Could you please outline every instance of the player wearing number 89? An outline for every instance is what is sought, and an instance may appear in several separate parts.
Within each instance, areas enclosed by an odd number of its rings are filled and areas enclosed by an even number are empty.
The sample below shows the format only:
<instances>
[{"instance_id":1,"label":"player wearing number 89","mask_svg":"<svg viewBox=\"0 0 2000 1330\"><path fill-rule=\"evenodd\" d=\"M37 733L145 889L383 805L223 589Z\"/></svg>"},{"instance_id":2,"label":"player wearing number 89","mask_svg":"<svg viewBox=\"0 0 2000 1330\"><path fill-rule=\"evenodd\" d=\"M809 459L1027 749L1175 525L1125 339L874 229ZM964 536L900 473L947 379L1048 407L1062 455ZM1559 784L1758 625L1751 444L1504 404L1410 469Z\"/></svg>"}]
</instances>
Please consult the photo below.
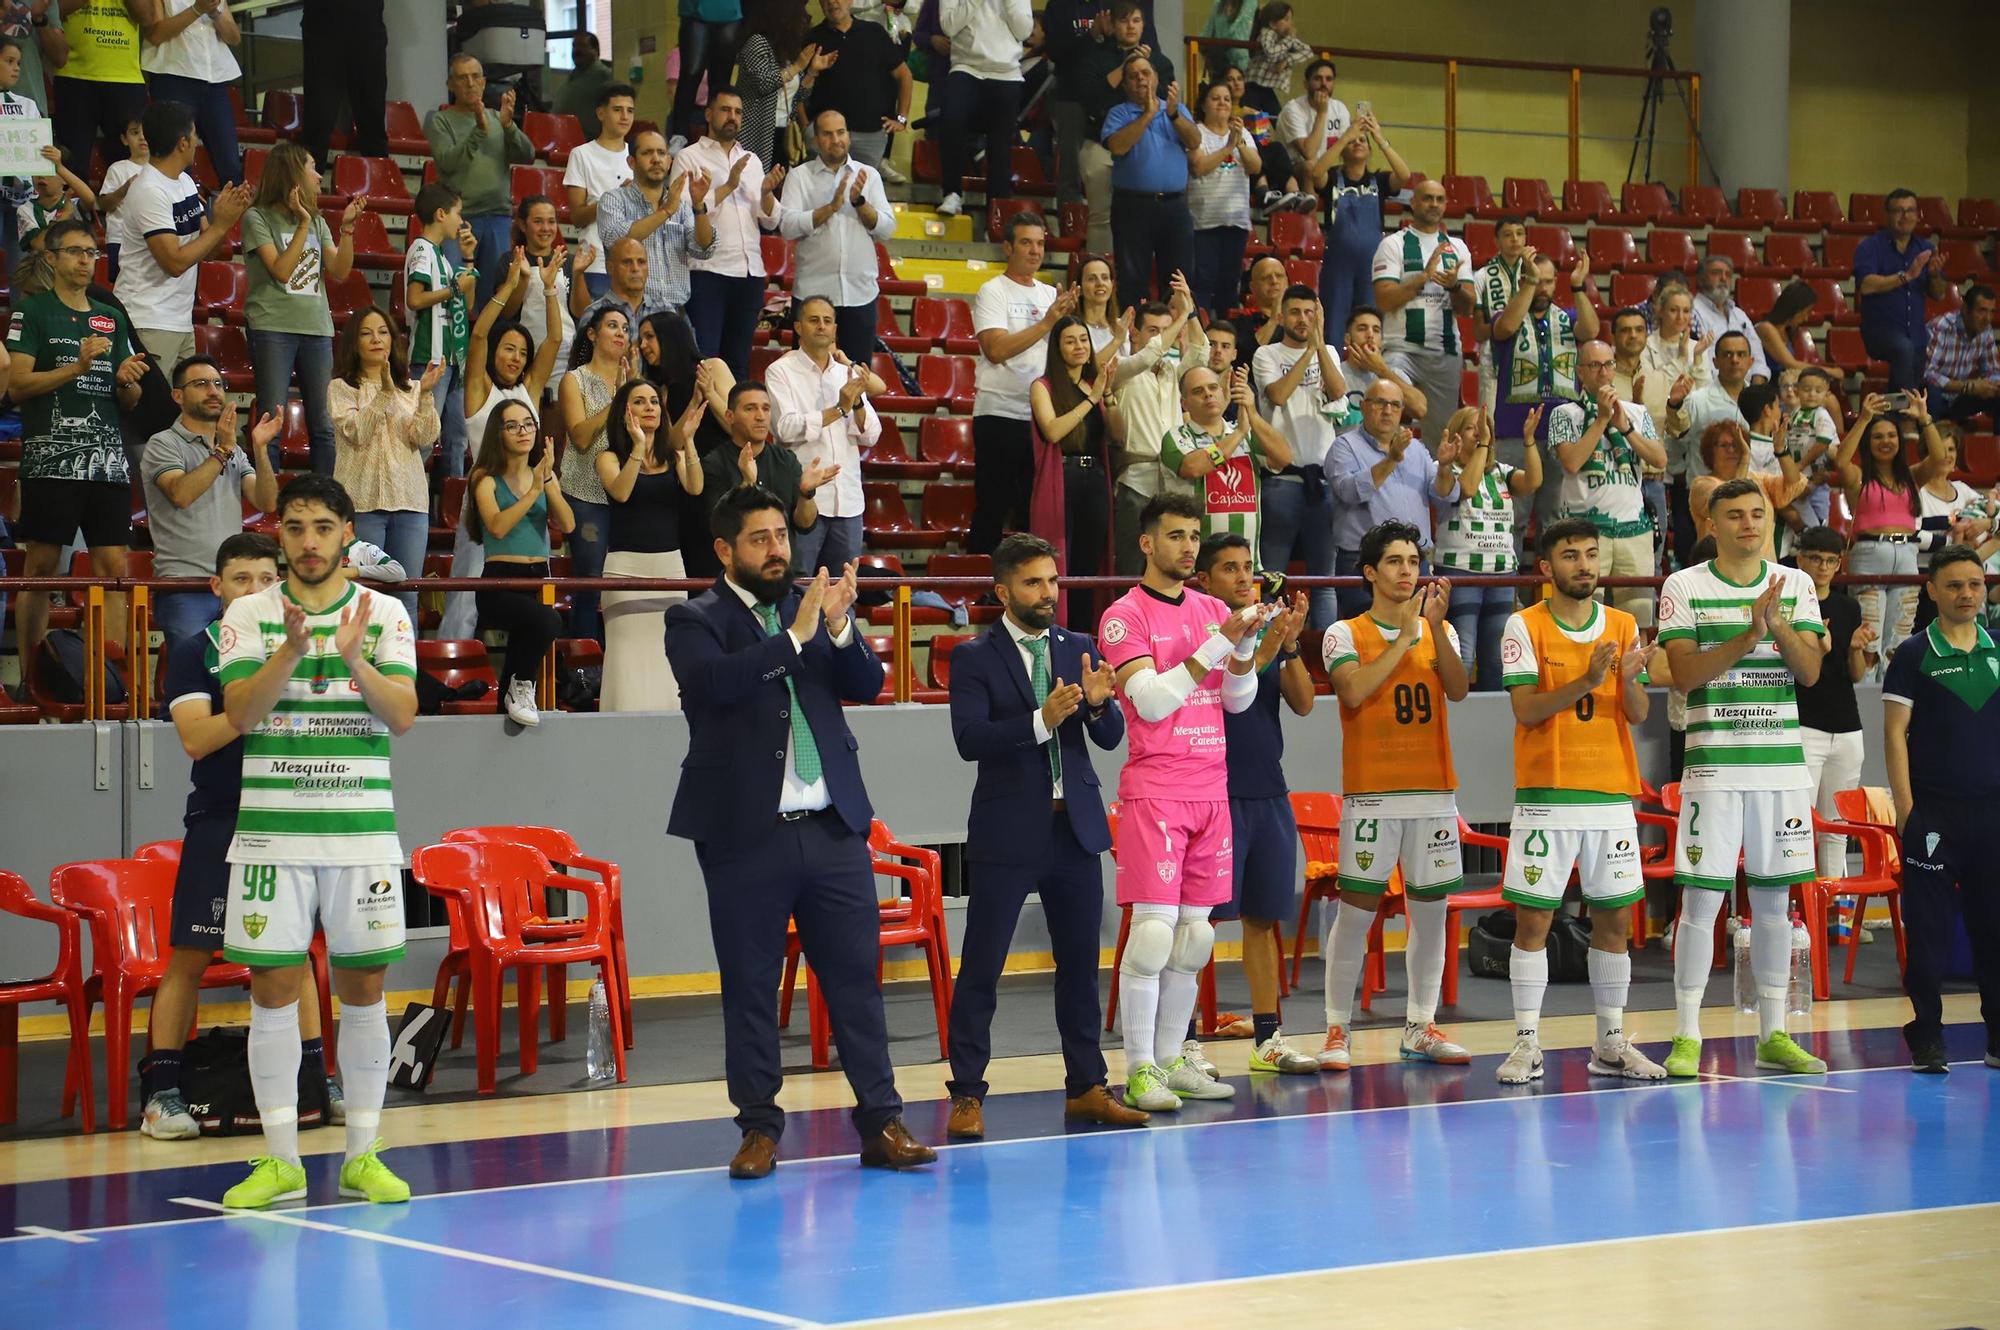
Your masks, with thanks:
<instances>
[{"instance_id":1,"label":"player wearing number 89","mask_svg":"<svg viewBox=\"0 0 2000 1330\"><path fill-rule=\"evenodd\" d=\"M1420 584L1422 533L1407 522L1387 521L1362 536L1358 565L1373 594L1369 611L1331 626L1323 641L1324 657L1340 707L1344 795L1338 877L1341 898L1324 946L1328 1032L1318 1060L1323 1069L1348 1069L1347 1025L1373 919L1399 863L1404 881L1409 932L1406 959L1409 993L1401 1052L1404 1059L1459 1064L1470 1061L1466 1050L1445 1038L1434 1022L1443 973L1447 897L1464 886L1446 703L1464 700L1469 684L1456 635L1445 620L1451 589L1445 578Z\"/></svg>"},{"instance_id":2,"label":"player wearing number 89","mask_svg":"<svg viewBox=\"0 0 2000 1330\"><path fill-rule=\"evenodd\" d=\"M1504 897L1517 907L1516 939L1509 961L1518 1041L1497 1072L1501 1083L1520 1084L1543 1076L1537 1026L1548 979L1546 936L1573 869L1577 869L1592 922L1588 969L1597 1015L1597 1034L1589 1067L1593 1074L1648 1080L1662 1079L1665 1071L1629 1045L1621 1026L1632 971L1627 940L1627 908L1644 897L1632 800L1640 789L1632 726L1643 723L1649 710L1645 673L1646 649L1632 615L1592 599L1600 573L1600 535L1589 520L1569 517L1545 526L1538 541L1539 568L1551 581L1551 597L1508 617L1502 641L1503 684L1510 692L1515 719L1516 798L1504 876Z\"/></svg>"},{"instance_id":3,"label":"player wearing number 89","mask_svg":"<svg viewBox=\"0 0 2000 1330\"><path fill-rule=\"evenodd\" d=\"M231 603L217 636L225 713L244 738L243 789L233 842L224 938L227 959L251 966L252 1012L247 1061L268 1152L223 1200L230 1208L260 1208L305 1196L297 1143L300 969L318 920L325 933L336 991L342 1000L341 1047L347 1102L347 1155L339 1176L341 1194L380 1202L408 1200L409 1188L380 1161L375 1133L386 1088L391 1042L382 995L385 966L404 954L400 845L390 784L390 735L407 733L416 715L414 636L408 615L397 598L370 592L341 574L343 555L353 536L351 499L332 477L307 473L289 482L279 496L280 539L288 569L284 582Z\"/></svg>"},{"instance_id":4,"label":"player wearing number 89","mask_svg":"<svg viewBox=\"0 0 2000 1330\"><path fill-rule=\"evenodd\" d=\"M1761 557L1771 513L1763 489L1743 478L1717 486L1709 502L1718 555L1711 561L1674 573L1661 590L1660 633L1675 684L1687 693L1687 744L1677 836L1675 876L1683 894L1674 950L1678 1028L1665 1066L1669 1076L1692 1077L1699 1071L1699 1013L1711 966L1714 921L1724 897L1735 885L1739 854L1752 899L1751 957L1759 1008L1758 1068L1796 1073L1826 1071L1825 1063L1798 1046L1784 1030L1791 943L1786 910L1790 888L1814 880L1813 793L1799 730L1795 683L1815 683L1828 645L1812 578L1802 571L1768 563Z\"/></svg>"}]
</instances>

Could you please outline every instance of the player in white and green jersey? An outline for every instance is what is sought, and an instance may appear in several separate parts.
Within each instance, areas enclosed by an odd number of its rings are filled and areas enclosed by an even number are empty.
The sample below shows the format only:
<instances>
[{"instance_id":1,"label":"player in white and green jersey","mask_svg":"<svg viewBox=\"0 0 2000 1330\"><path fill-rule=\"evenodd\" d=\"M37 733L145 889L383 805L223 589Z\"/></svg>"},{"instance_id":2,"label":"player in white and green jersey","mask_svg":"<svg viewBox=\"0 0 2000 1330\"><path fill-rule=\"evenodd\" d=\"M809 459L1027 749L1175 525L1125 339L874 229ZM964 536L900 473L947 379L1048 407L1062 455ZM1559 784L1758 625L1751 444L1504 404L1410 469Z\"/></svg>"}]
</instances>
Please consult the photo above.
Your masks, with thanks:
<instances>
[{"instance_id":1,"label":"player in white and green jersey","mask_svg":"<svg viewBox=\"0 0 2000 1330\"><path fill-rule=\"evenodd\" d=\"M1814 879L1813 794L1799 731L1795 684L1816 682L1828 642L1812 580L1805 572L1765 562L1761 554L1772 514L1761 486L1740 478L1717 487L1709 504L1718 553L1713 561L1674 573L1663 586L1659 630L1676 686L1687 691L1687 744L1676 845L1676 878L1683 890L1675 948L1678 1029L1665 1065L1671 1076L1697 1075L1700 1049L1699 1010L1711 969L1714 919L1736 880L1739 853L1752 900L1752 965L1757 984L1760 1027L1757 1067L1788 1072L1824 1072L1826 1064L1795 1044L1784 1030L1791 941L1787 910L1790 888Z\"/></svg>"},{"instance_id":2,"label":"player in white and green jersey","mask_svg":"<svg viewBox=\"0 0 2000 1330\"><path fill-rule=\"evenodd\" d=\"M1244 536L1254 553L1258 548L1262 470L1279 471L1292 464L1291 442L1258 413L1246 366L1233 370L1227 383L1204 363L1184 369L1180 380L1184 421L1163 435L1160 448L1161 465L1176 475L1203 483L1203 536L1226 533ZM1225 395L1236 405L1237 419L1233 429L1224 415Z\"/></svg>"},{"instance_id":3,"label":"player in white and green jersey","mask_svg":"<svg viewBox=\"0 0 2000 1330\"><path fill-rule=\"evenodd\" d=\"M1466 243L1444 232L1445 193L1439 181L1425 180L1412 185L1408 227L1385 236L1375 250L1371 266L1375 306L1382 312L1384 361L1420 389L1427 403L1428 419L1443 420L1461 405L1464 346L1457 319L1474 316L1477 306L1473 267Z\"/></svg>"},{"instance_id":4,"label":"player in white and green jersey","mask_svg":"<svg viewBox=\"0 0 2000 1330\"><path fill-rule=\"evenodd\" d=\"M340 1176L341 1194L380 1202L408 1200L409 1188L380 1161L377 1130L392 1048L382 990L386 966L405 952L400 884L403 859L390 784L390 735L408 732L416 715L414 632L401 602L341 575L344 552L353 538L351 500L337 480L308 473L289 482L278 498L280 538L288 569L284 582L231 603L216 634L225 713L244 738L241 797L232 847L223 947L230 960L251 966L253 1002L247 1061L268 1151L223 1199L230 1208L262 1208L306 1194L297 1145L300 963L310 946L317 916L343 1006L340 1037L347 1106L347 1152Z\"/></svg>"}]
</instances>

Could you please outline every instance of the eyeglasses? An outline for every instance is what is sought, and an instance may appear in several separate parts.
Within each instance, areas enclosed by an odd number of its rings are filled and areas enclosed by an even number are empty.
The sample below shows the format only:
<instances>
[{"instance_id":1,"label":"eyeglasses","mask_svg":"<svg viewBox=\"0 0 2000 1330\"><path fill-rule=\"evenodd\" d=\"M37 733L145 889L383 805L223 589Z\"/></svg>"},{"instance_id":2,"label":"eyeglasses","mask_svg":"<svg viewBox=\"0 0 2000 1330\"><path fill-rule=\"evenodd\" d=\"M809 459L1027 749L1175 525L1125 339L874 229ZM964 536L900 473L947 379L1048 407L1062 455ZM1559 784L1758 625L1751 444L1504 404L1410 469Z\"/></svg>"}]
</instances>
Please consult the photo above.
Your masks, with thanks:
<instances>
[{"instance_id":1,"label":"eyeglasses","mask_svg":"<svg viewBox=\"0 0 2000 1330\"><path fill-rule=\"evenodd\" d=\"M537 423L533 418L522 420L503 422L501 427L504 433L533 435L537 428Z\"/></svg>"},{"instance_id":2,"label":"eyeglasses","mask_svg":"<svg viewBox=\"0 0 2000 1330\"><path fill-rule=\"evenodd\" d=\"M227 386L222 378L191 378L184 381L180 386L182 390L212 390L221 391Z\"/></svg>"},{"instance_id":3,"label":"eyeglasses","mask_svg":"<svg viewBox=\"0 0 2000 1330\"><path fill-rule=\"evenodd\" d=\"M56 252L61 255L69 257L81 257L87 260L94 261L104 252L93 246L65 246L59 248Z\"/></svg>"}]
</instances>

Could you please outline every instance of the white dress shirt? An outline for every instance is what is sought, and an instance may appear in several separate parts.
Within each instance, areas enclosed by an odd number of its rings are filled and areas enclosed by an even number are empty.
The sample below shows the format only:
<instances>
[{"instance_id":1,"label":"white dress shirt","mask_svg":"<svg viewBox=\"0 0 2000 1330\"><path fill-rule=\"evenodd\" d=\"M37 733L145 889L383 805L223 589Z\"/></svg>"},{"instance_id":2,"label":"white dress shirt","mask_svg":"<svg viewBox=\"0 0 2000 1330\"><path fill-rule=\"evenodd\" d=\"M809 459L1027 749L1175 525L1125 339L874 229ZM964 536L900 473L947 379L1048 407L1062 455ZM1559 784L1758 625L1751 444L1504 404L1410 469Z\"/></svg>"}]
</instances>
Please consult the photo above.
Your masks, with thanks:
<instances>
[{"instance_id":1,"label":"white dress shirt","mask_svg":"<svg viewBox=\"0 0 2000 1330\"><path fill-rule=\"evenodd\" d=\"M809 783L801 780L796 771L795 756L788 727L787 733L785 773L777 812L782 813L821 811L831 806L831 796L823 775ZM759 604L755 596L725 576L724 582L756 618ZM844 648L853 642L854 620L850 612L842 632L831 640L836 648ZM795 632L787 626L784 631L797 653L803 654L803 645Z\"/></svg>"},{"instance_id":2,"label":"white dress shirt","mask_svg":"<svg viewBox=\"0 0 2000 1330\"><path fill-rule=\"evenodd\" d=\"M849 379L849 367L831 356L822 370L803 349L794 349L777 358L765 372L765 382L773 402L773 431L778 441L796 452L803 470L816 461L840 467L837 476L813 496L821 516L836 518L859 517L864 511L861 465L861 449L873 445L881 435L881 419L864 394L855 411L829 425L823 423L825 410L838 404L840 391Z\"/></svg>"},{"instance_id":3,"label":"white dress shirt","mask_svg":"<svg viewBox=\"0 0 2000 1330\"><path fill-rule=\"evenodd\" d=\"M1049 653L1049 687L1053 690L1055 683L1052 634L1048 629L1038 634L1030 634L1015 623L1011 617L1003 615L1002 622L1018 651L1031 686L1031 696L1035 659L1027 643L1038 641L1046 642ZM1037 705L1032 716L1033 734L1038 747L1049 743L1052 737L1041 708ZM1053 799L1064 799L1064 783L1059 777L1053 785Z\"/></svg>"},{"instance_id":4,"label":"white dress shirt","mask_svg":"<svg viewBox=\"0 0 2000 1330\"><path fill-rule=\"evenodd\" d=\"M710 179L710 190L705 203L716 236L708 256L689 258L690 272L708 272L727 277L764 277L768 274L762 257L760 228L777 230L783 210L767 217L760 212L764 171L759 159L738 143L727 147L707 136L685 147L674 160L669 182L697 168ZM738 161L747 158L735 192L726 196L721 193Z\"/></svg>"},{"instance_id":5,"label":"white dress shirt","mask_svg":"<svg viewBox=\"0 0 2000 1330\"><path fill-rule=\"evenodd\" d=\"M1725 332L1738 331L1748 339L1753 361L1747 381L1771 378L1771 372L1767 356L1754 324L1745 311L1732 300L1725 311L1712 302L1704 292L1694 295L1694 331L1697 338L1711 331L1719 338ZM1703 356L1704 364L1713 372L1713 345Z\"/></svg>"},{"instance_id":6,"label":"white dress shirt","mask_svg":"<svg viewBox=\"0 0 2000 1330\"><path fill-rule=\"evenodd\" d=\"M896 218L885 191L879 171L850 159L830 168L815 156L789 172L782 187L781 234L796 241L794 290L801 296L818 295L830 298L837 307L873 306L879 294L879 265L874 242L888 240L895 234ZM876 220L872 229L863 225L858 207L846 201L820 227L814 228L812 213L832 200L843 173L861 172L865 204L875 210ZM842 193L853 188L851 176Z\"/></svg>"},{"instance_id":7,"label":"white dress shirt","mask_svg":"<svg viewBox=\"0 0 2000 1330\"><path fill-rule=\"evenodd\" d=\"M1125 425L1124 469L1118 473L1116 484L1150 498L1164 490L1192 495L1201 494L1201 483L1167 473L1159 461L1162 439L1182 423L1180 375L1185 366L1207 364L1209 353L1207 339L1197 320L1190 318L1184 326L1185 352L1180 342L1167 346L1157 334L1135 351L1129 351L1119 359L1113 385Z\"/></svg>"}]
</instances>

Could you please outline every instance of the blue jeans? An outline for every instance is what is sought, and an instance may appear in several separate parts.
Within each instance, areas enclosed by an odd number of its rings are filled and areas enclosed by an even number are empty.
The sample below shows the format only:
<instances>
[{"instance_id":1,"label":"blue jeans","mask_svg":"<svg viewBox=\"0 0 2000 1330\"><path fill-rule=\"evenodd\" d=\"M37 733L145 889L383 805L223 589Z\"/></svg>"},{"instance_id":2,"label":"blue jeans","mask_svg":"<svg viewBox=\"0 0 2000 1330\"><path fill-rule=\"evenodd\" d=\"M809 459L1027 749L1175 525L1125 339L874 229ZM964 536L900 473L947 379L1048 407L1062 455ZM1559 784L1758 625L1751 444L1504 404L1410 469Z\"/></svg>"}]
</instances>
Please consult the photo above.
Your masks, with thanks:
<instances>
[{"instance_id":1,"label":"blue jeans","mask_svg":"<svg viewBox=\"0 0 2000 1330\"><path fill-rule=\"evenodd\" d=\"M327 386L333 372L333 338L280 332L264 332L253 329L247 335L256 383L256 408L258 415L283 412L291 384L296 380L305 410L313 472L331 476L335 471L336 446L327 400ZM281 469L281 440L272 441L271 458L274 469Z\"/></svg>"},{"instance_id":2,"label":"blue jeans","mask_svg":"<svg viewBox=\"0 0 2000 1330\"><path fill-rule=\"evenodd\" d=\"M1239 304L1243 279L1242 264L1250 234L1247 229L1236 227L1212 227L1193 231L1193 269L1188 275L1196 305L1208 311L1212 318L1222 318Z\"/></svg>"},{"instance_id":3,"label":"blue jeans","mask_svg":"<svg viewBox=\"0 0 2000 1330\"><path fill-rule=\"evenodd\" d=\"M1921 333L1913 338L1903 330L1870 328L1864 325L1862 330L1865 348L1870 357L1887 362L1889 366L1889 389L1894 390L1917 390L1922 388L1921 373L1926 356L1926 336Z\"/></svg>"},{"instance_id":4,"label":"blue jeans","mask_svg":"<svg viewBox=\"0 0 2000 1330\"><path fill-rule=\"evenodd\" d=\"M446 371L433 390L441 424L439 443L440 457L436 474L439 479L463 476L467 470L467 445L463 387L464 369L456 366ZM411 569L413 575L417 575L418 569ZM413 376L422 372L419 368Z\"/></svg>"},{"instance_id":5,"label":"blue jeans","mask_svg":"<svg viewBox=\"0 0 2000 1330\"><path fill-rule=\"evenodd\" d=\"M847 562L858 559L864 551L862 545L862 516L839 518L822 515L810 530L797 534L794 540L794 567L800 574L809 576L821 566L828 568L830 576L837 577L841 575Z\"/></svg>"},{"instance_id":6,"label":"blue jeans","mask_svg":"<svg viewBox=\"0 0 2000 1330\"><path fill-rule=\"evenodd\" d=\"M148 73L146 79L152 100L171 100L188 106L193 114L200 143L207 147L221 184L226 186L244 180L233 108L228 97L228 85L165 73Z\"/></svg>"},{"instance_id":7,"label":"blue jeans","mask_svg":"<svg viewBox=\"0 0 2000 1330\"><path fill-rule=\"evenodd\" d=\"M1264 567L1283 572L1297 556L1309 576L1328 576L1336 572L1332 532L1334 498L1329 484L1317 504L1308 504L1303 481L1273 479L1264 484L1259 558ZM1348 617L1344 596L1337 601L1333 588L1314 590L1311 594L1310 628L1317 633L1324 630L1338 617Z\"/></svg>"},{"instance_id":8,"label":"blue jeans","mask_svg":"<svg viewBox=\"0 0 2000 1330\"><path fill-rule=\"evenodd\" d=\"M722 358L739 380L747 377L749 356L766 289L766 278L750 276L734 277L703 271L690 273L690 291L685 311L693 327L702 356Z\"/></svg>"},{"instance_id":9,"label":"blue jeans","mask_svg":"<svg viewBox=\"0 0 2000 1330\"><path fill-rule=\"evenodd\" d=\"M372 510L356 513L353 522L356 538L379 546L393 559L402 565L411 581L421 579L429 535L429 518L426 512L402 510ZM399 596L415 625L418 610L417 594L410 592Z\"/></svg>"},{"instance_id":10,"label":"blue jeans","mask_svg":"<svg viewBox=\"0 0 2000 1330\"><path fill-rule=\"evenodd\" d=\"M221 598L211 593L202 591L164 594L157 599L152 612L153 621L162 633L161 669L179 642L198 634L222 614Z\"/></svg>"},{"instance_id":11,"label":"blue jeans","mask_svg":"<svg viewBox=\"0 0 2000 1330\"><path fill-rule=\"evenodd\" d=\"M491 298L499 280L506 272L511 261L512 235L510 213L467 216L463 219L472 230L477 242L474 261L479 270L475 291L475 302L468 316L475 319Z\"/></svg>"},{"instance_id":12,"label":"blue jeans","mask_svg":"<svg viewBox=\"0 0 2000 1330\"><path fill-rule=\"evenodd\" d=\"M610 509L608 504L597 503L566 496L576 518L576 529L566 537L566 546L571 560L570 575L576 577L598 577L602 575L607 551ZM598 591L578 589L571 594L571 635L578 638L602 639L602 625Z\"/></svg>"},{"instance_id":13,"label":"blue jeans","mask_svg":"<svg viewBox=\"0 0 2000 1330\"><path fill-rule=\"evenodd\" d=\"M1334 243L1335 237L1330 235L1321 271L1320 291L1324 321L1324 336L1330 346L1344 345L1347 322L1353 309L1373 305L1372 247L1356 252L1337 250Z\"/></svg>"},{"instance_id":14,"label":"blue jeans","mask_svg":"<svg viewBox=\"0 0 2000 1330\"><path fill-rule=\"evenodd\" d=\"M1515 590L1508 586L1482 586L1469 583L1453 587L1446 618L1459 639L1461 658L1472 680L1473 691L1496 692L1502 689L1501 662L1502 640L1507 620L1515 606Z\"/></svg>"}]
</instances>

